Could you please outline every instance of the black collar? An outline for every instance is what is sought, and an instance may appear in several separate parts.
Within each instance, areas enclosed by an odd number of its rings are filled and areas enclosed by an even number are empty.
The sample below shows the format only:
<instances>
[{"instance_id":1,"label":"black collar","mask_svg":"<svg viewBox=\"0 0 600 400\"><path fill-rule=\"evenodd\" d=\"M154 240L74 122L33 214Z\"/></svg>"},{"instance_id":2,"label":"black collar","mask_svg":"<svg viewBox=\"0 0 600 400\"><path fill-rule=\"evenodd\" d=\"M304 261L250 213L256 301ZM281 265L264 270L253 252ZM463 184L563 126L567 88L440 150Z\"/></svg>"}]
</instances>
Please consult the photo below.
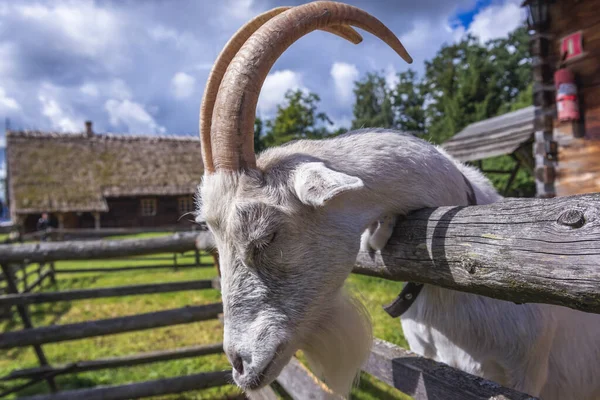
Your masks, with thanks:
<instances>
[{"instance_id":1,"label":"black collar","mask_svg":"<svg viewBox=\"0 0 600 400\"><path fill-rule=\"evenodd\" d=\"M395 318L399 317L407 311L414 302L421 291L423 287L423 283L407 282L404 286L401 292L393 302L387 305L383 306L383 308L391 317ZM462 174L467 187L467 197L468 205L476 205L477 203L475 192L469 180Z\"/></svg>"}]
</instances>

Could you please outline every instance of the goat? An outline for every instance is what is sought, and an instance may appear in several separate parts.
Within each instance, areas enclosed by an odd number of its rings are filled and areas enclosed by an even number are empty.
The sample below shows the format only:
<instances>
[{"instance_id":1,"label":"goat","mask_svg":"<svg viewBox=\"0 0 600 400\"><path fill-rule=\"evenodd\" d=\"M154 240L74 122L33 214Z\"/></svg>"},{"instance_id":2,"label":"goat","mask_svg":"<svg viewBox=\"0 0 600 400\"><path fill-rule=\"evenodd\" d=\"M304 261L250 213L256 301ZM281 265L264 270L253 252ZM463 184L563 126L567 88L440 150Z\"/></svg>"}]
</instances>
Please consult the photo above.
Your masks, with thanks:
<instances>
[{"instance_id":1,"label":"goat","mask_svg":"<svg viewBox=\"0 0 600 400\"><path fill-rule=\"evenodd\" d=\"M380 250L389 238L396 217L421 208L467 204L471 186L479 205L501 200L489 181L476 169L461 164L440 149L414 136L389 130L365 129L321 141L302 140L264 151L256 159L253 146L253 126L258 96L267 73L286 48L309 32L320 28L358 44L363 39L351 26L359 27L379 37L410 64L411 58L395 35L375 17L351 5L321 1L290 8L277 8L256 17L235 34L218 57L209 76L201 105L200 126L205 173L199 188L198 220L205 220L218 247L224 315L224 349L233 368L233 379L240 388L251 391L271 383L298 349L303 349L314 371L338 395L347 397L373 342L369 318L362 305L342 290L344 282L351 272L361 245ZM600 339L600 316L549 305L512 303L425 285L420 295L402 319L402 326L412 351L546 400L597 399L600 394Z\"/></svg>"}]
</instances>

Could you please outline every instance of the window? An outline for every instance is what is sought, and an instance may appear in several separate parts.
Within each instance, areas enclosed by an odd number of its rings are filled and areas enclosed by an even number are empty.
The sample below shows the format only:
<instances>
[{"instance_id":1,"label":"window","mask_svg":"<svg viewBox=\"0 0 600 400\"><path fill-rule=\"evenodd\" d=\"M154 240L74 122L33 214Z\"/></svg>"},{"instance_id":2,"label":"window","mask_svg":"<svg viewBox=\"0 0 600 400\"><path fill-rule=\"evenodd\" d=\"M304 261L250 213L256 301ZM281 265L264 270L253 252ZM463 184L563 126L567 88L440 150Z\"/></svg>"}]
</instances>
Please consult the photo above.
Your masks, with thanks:
<instances>
[{"instance_id":1,"label":"window","mask_svg":"<svg viewBox=\"0 0 600 400\"><path fill-rule=\"evenodd\" d=\"M141 199L141 215L144 216L155 216L157 211L157 200L152 198L146 199Z\"/></svg>"},{"instance_id":2,"label":"window","mask_svg":"<svg viewBox=\"0 0 600 400\"><path fill-rule=\"evenodd\" d=\"M194 210L194 202L192 196L186 196L184 197L179 197L178 200L178 210L180 214L184 214L186 213L193 212Z\"/></svg>"}]
</instances>

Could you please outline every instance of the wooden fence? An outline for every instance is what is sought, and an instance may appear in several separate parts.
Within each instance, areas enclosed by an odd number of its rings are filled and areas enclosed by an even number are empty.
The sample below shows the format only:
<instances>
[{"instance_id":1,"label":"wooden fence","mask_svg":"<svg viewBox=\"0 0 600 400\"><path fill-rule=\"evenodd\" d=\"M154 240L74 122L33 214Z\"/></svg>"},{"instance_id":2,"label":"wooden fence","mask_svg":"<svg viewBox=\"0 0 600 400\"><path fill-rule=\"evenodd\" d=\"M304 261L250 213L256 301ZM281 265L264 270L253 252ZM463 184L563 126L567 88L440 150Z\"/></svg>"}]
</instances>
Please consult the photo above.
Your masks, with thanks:
<instances>
[{"instance_id":1,"label":"wooden fence","mask_svg":"<svg viewBox=\"0 0 600 400\"><path fill-rule=\"evenodd\" d=\"M509 199L489 206L451 207L423 210L410 215L397 228L388 246L381 253L359 254L354 272L396 280L411 280L512 301L557 304L589 312L600 313L600 194L551 199ZM418 399L534 399L529 396L419 356L377 339L364 371ZM136 240L47 243L0 246L0 263L76 260L188 251L198 247L206 251L215 245L209 232L179 233L169 237ZM222 309L220 303L111 319L52 327L31 327L22 331L5 333L0 336L0 348L39 346L48 343L217 318ZM115 399L136 398L197 389L226 384L230 378L230 372L222 371L125 385L62 392L31 398L40 399L110 398ZM219 344L206 347L197 347L111 359L85 361L59 366L52 366L40 359L40 368L16 370L2 380L25 378L50 381L56 375L202 355L223 351ZM31 293L0 296L0 305L8 305L23 309L29 304L50 301L59 301L174 290L197 290L219 285L217 279L210 282L194 282L185 287L153 286L146 285L52 293ZM279 385L293 399L332 398L328 388L294 358L277 379ZM275 388L268 387L250 396L256 399L276 399ZM21 313L25 323L28 315Z\"/></svg>"}]
</instances>

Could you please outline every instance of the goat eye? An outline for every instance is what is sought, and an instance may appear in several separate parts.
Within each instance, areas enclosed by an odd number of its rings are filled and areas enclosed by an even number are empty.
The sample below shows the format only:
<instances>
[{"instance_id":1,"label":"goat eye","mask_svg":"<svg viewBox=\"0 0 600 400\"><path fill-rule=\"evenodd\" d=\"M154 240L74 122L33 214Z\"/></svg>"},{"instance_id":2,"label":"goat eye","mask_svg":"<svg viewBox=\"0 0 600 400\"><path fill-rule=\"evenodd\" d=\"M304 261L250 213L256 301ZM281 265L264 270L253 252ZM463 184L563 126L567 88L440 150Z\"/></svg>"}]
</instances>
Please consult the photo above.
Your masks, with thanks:
<instances>
[{"instance_id":1,"label":"goat eye","mask_svg":"<svg viewBox=\"0 0 600 400\"><path fill-rule=\"evenodd\" d=\"M265 237L259 241L255 243L253 255L255 258L259 256L260 256L261 252L265 250L265 249L274 239L277 233L273 233L268 236Z\"/></svg>"}]
</instances>

